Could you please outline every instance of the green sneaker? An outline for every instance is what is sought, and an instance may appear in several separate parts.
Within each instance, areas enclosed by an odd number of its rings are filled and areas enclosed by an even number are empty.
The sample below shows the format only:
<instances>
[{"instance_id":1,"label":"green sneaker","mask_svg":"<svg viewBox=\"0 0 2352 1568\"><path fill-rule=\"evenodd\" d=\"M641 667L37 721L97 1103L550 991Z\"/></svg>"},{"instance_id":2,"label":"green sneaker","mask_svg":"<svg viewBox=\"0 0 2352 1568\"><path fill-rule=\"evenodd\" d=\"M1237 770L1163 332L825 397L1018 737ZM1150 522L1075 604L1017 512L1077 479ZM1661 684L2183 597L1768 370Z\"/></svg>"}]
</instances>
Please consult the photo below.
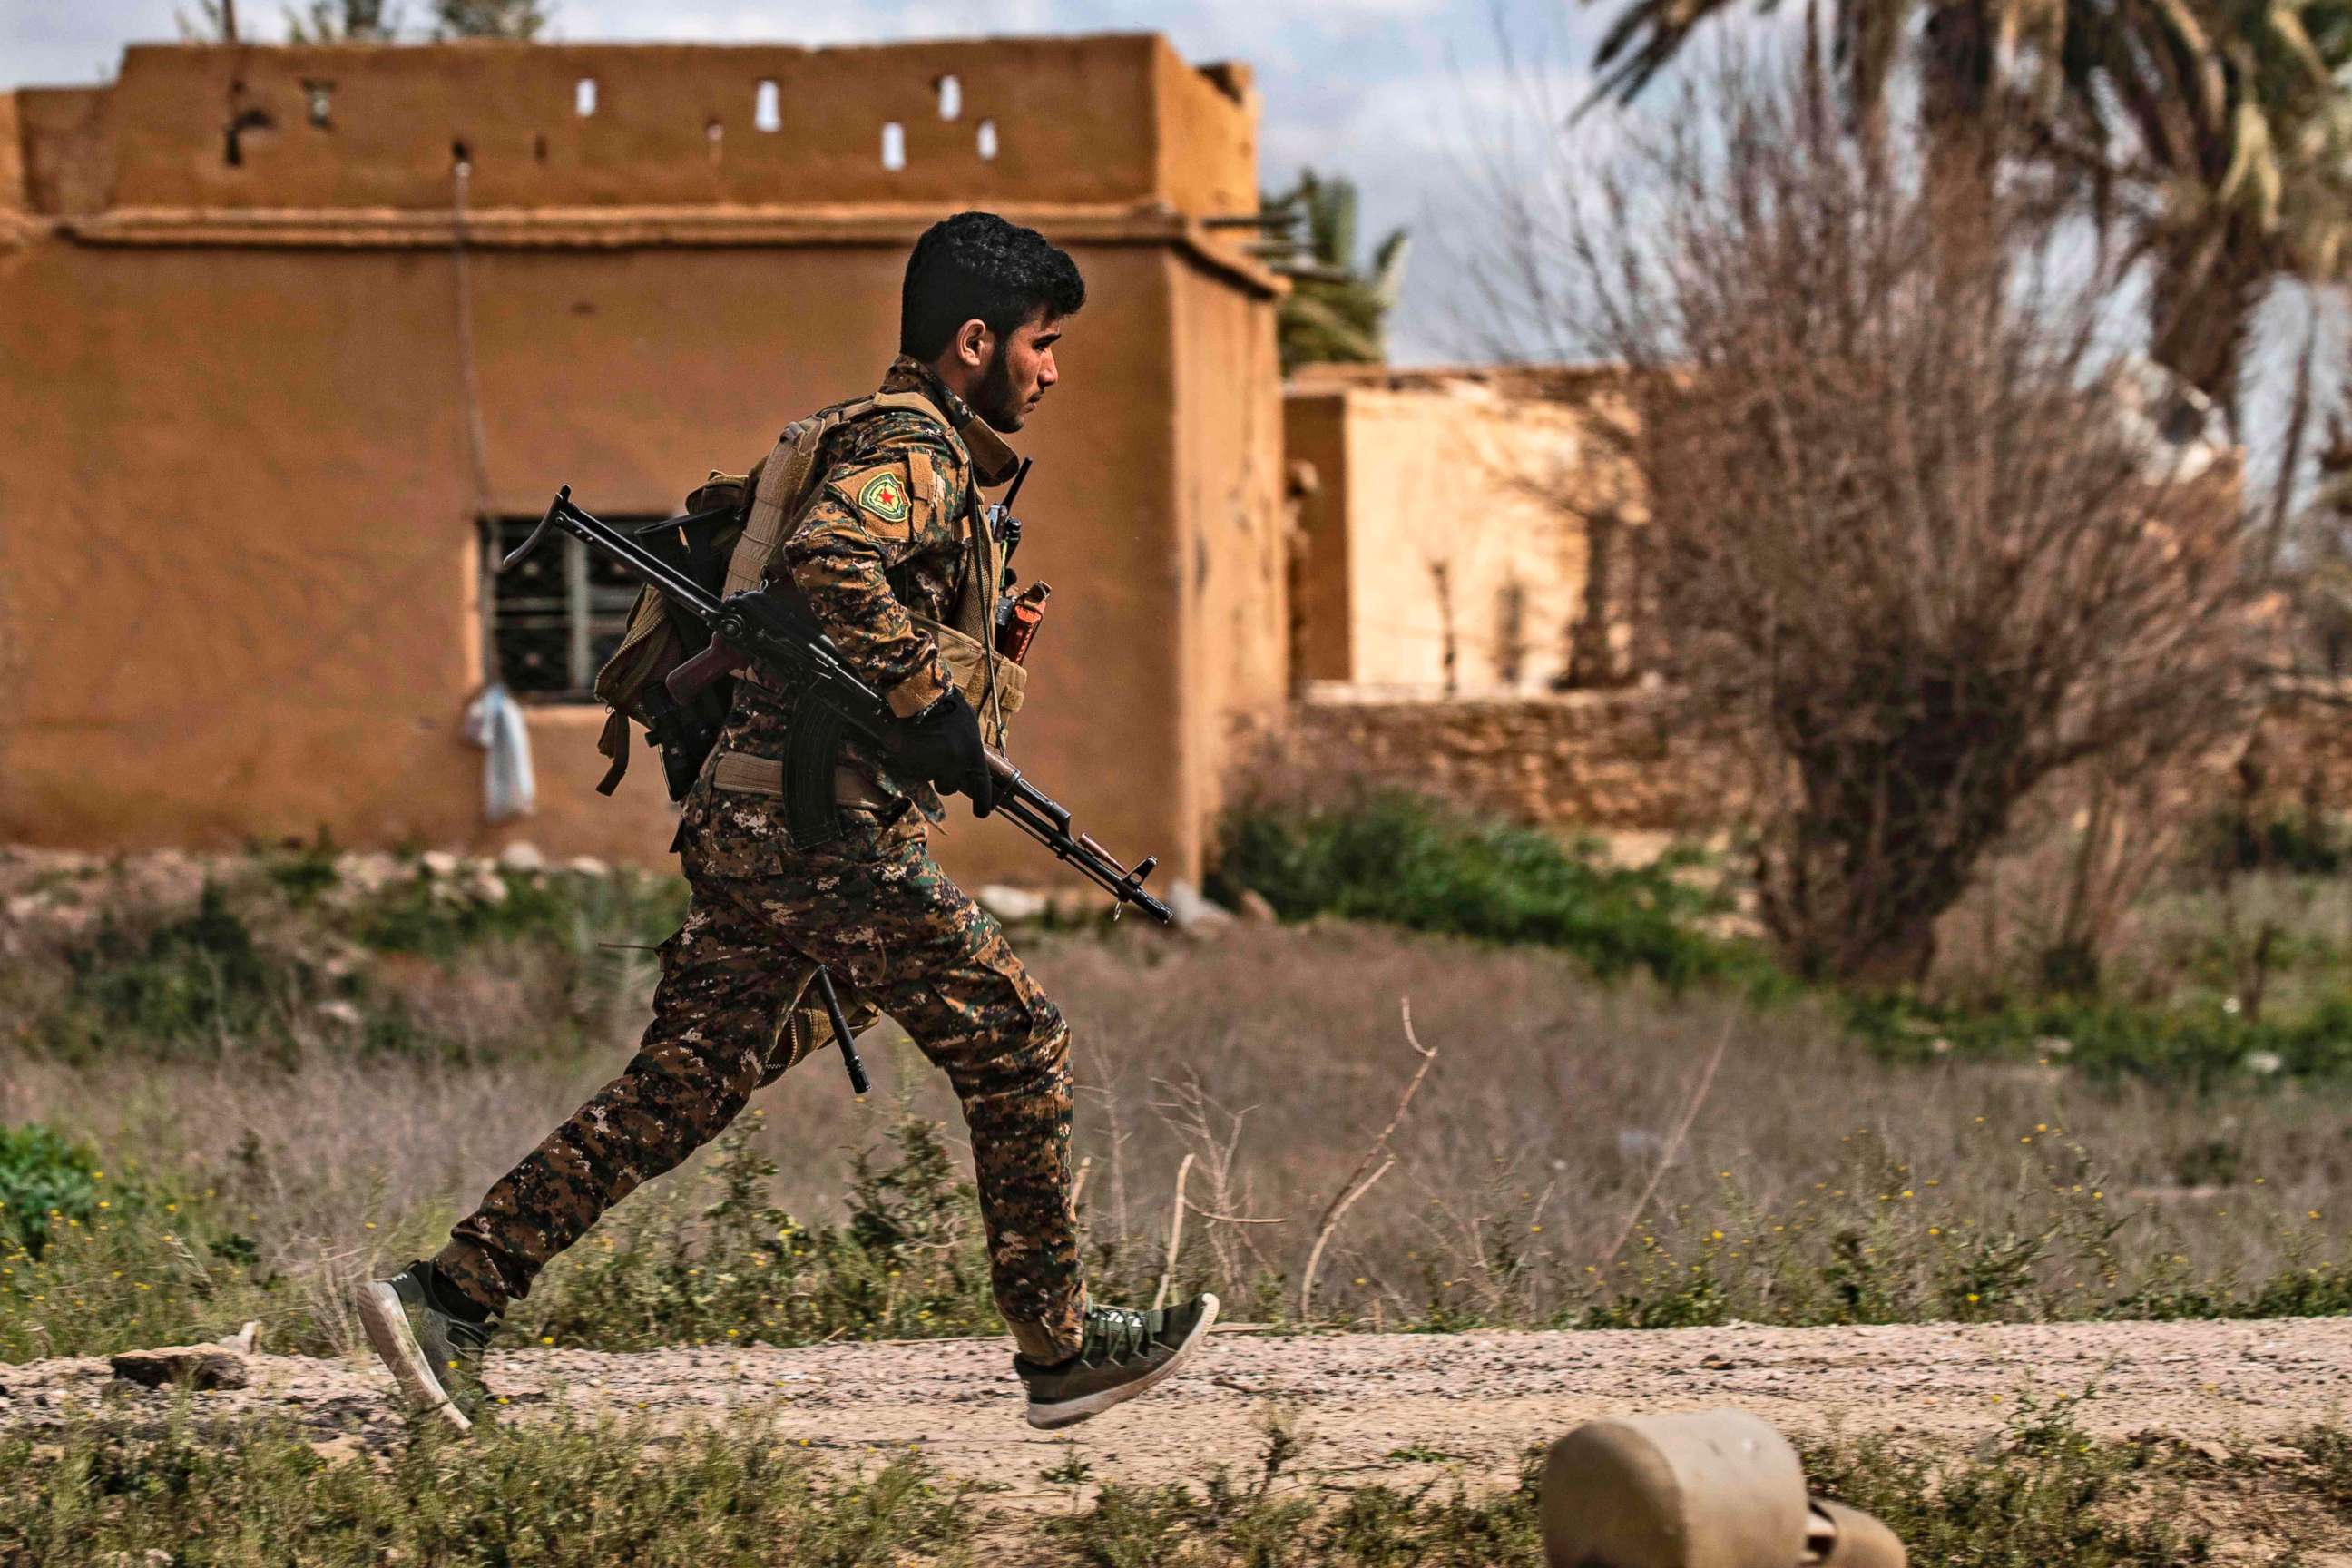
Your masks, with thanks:
<instances>
[{"instance_id":1,"label":"green sneaker","mask_svg":"<svg viewBox=\"0 0 2352 1568\"><path fill-rule=\"evenodd\" d=\"M1026 1419L1033 1427L1053 1429L1075 1424L1144 1393L1166 1378L1195 1349L1215 1321L1219 1303L1215 1295L1204 1293L1171 1308L1148 1312L1094 1306L1087 1310L1080 1352L1054 1366L1041 1364L1016 1354L1013 1364L1028 1393Z\"/></svg>"},{"instance_id":2,"label":"green sneaker","mask_svg":"<svg viewBox=\"0 0 2352 1568\"><path fill-rule=\"evenodd\" d=\"M355 1306L370 1342L414 1407L438 1415L459 1432L469 1431L487 1400L480 1375L485 1348L496 1327L496 1319L476 1323L445 1311L435 1305L428 1281L432 1264L420 1260L388 1279L369 1281L356 1289Z\"/></svg>"}]
</instances>

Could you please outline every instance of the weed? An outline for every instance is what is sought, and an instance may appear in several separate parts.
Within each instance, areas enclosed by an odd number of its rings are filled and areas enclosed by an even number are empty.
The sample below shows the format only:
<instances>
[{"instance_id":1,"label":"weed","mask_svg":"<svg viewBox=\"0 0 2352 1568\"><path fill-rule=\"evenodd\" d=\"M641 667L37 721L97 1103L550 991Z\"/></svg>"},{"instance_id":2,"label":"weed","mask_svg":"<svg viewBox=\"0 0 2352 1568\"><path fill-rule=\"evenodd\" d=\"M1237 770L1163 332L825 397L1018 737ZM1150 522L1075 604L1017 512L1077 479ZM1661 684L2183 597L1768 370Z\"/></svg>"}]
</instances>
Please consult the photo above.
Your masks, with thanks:
<instances>
[{"instance_id":1,"label":"weed","mask_svg":"<svg viewBox=\"0 0 2352 1568\"><path fill-rule=\"evenodd\" d=\"M2053 1054L2096 1079L2130 1076L2210 1092L2231 1081L2259 1082L2267 1078L2335 1077L2352 1069L2352 992L2327 994L2295 1016L2249 1017L2226 998L2155 1004L2111 997L2009 997L1969 1007L1933 1004L1903 994L1855 994L1846 1000L1853 1032L1891 1060L1924 1063L1946 1053L1982 1059L2048 1062Z\"/></svg>"},{"instance_id":2,"label":"weed","mask_svg":"<svg viewBox=\"0 0 2352 1568\"><path fill-rule=\"evenodd\" d=\"M1254 889L1286 918L1329 915L1509 942L1538 943L1569 951L1603 977L1643 970L1672 984L1731 974L1760 979L1762 961L1740 945L1706 936L1698 928L1722 903L1683 879L1696 857L1681 851L1639 869L1608 867L1592 843L1564 843L1544 833L1466 816L1411 794L1382 790L1336 807L1256 805L1229 817L1211 890L1230 900Z\"/></svg>"},{"instance_id":3,"label":"weed","mask_svg":"<svg viewBox=\"0 0 2352 1568\"><path fill-rule=\"evenodd\" d=\"M892 1132L892 1158L856 1155L846 1223L810 1226L772 1205L766 1194L776 1169L739 1130L719 1140L715 1173L718 1199L689 1220L690 1186L671 1185L633 1206L556 1264L509 1319L530 1339L608 1348L733 1341L793 1344L836 1337L892 1338L994 1331L997 1327L973 1194L952 1173L935 1123L907 1114Z\"/></svg>"},{"instance_id":4,"label":"weed","mask_svg":"<svg viewBox=\"0 0 2352 1568\"><path fill-rule=\"evenodd\" d=\"M100 924L93 941L68 953L72 983L66 1003L38 1023L37 1035L48 1047L70 1058L88 1059L131 1042L152 1042L167 1053L215 1054L229 1042L271 1033L272 1015L288 996L308 990L310 978L306 967L265 951L217 882L205 883L194 910L142 933L110 920Z\"/></svg>"},{"instance_id":5,"label":"weed","mask_svg":"<svg viewBox=\"0 0 2352 1568\"><path fill-rule=\"evenodd\" d=\"M1996 1457L1961 1463L1930 1458L1883 1436L1803 1446L1806 1474L1814 1491L1877 1516L1906 1543L1912 1562L1979 1568L2186 1568L2212 1559L2209 1540L2175 1525L2179 1486L2145 1447L2095 1441L2074 1426L2071 1399L2025 1400L2006 1429Z\"/></svg>"},{"instance_id":6,"label":"weed","mask_svg":"<svg viewBox=\"0 0 2352 1568\"><path fill-rule=\"evenodd\" d=\"M972 1522L964 1494L910 1457L846 1479L829 1476L806 1458L779 1449L752 1416L678 1436L580 1419L478 1428L470 1441L454 1441L421 1426L373 1461L332 1462L293 1434L264 1426L198 1421L183 1407L159 1436L100 1420L72 1425L60 1444L0 1439L0 1468L12 1480L0 1495L0 1561L72 1568L163 1557L187 1565L281 1562L343 1566L391 1563L531 1563L563 1568L618 1563L672 1568L775 1561L779 1552L818 1568L905 1563L967 1562Z\"/></svg>"},{"instance_id":7,"label":"weed","mask_svg":"<svg viewBox=\"0 0 2352 1568\"><path fill-rule=\"evenodd\" d=\"M37 1122L13 1128L0 1127L0 1249L15 1248L36 1259L44 1251L51 1227L68 1220L86 1224L98 1214L104 1174L94 1151L86 1143L69 1141Z\"/></svg>"}]
</instances>

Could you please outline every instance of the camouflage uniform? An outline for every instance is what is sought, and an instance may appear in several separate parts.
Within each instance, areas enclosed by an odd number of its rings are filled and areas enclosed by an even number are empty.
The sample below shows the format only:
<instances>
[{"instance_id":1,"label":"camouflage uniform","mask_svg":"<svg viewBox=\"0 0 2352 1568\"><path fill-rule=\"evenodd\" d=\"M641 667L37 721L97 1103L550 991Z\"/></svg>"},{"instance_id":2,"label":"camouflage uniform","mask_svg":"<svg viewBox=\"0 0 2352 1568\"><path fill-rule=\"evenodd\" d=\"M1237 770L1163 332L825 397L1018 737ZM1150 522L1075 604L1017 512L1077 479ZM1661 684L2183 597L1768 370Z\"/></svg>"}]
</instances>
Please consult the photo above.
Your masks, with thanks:
<instances>
[{"instance_id":1,"label":"camouflage uniform","mask_svg":"<svg viewBox=\"0 0 2352 1568\"><path fill-rule=\"evenodd\" d=\"M682 930L663 944L654 1020L631 1064L492 1188L435 1261L446 1279L487 1308L524 1294L536 1272L639 1184L671 1168L730 1122L752 1093L797 1060L786 1022L790 975L819 963L832 972L856 1028L887 1012L950 1077L970 1129L997 1301L1025 1356L1056 1362L1076 1352L1086 1304L1071 1202L1071 1083L1066 1025L1013 954L997 923L945 876L928 849L927 823L940 814L930 786L891 777L887 760L854 744L845 752L843 836L812 850L792 847L781 797L719 787L716 763L728 752L771 760L785 756L791 695L746 679L713 756L685 803L679 848L693 900ZM919 711L948 689L937 653L908 608L944 620L970 554L961 526L974 479L1002 479L1011 454L929 370L901 358L882 390L922 390L950 417L962 439L916 414L879 411L845 427L822 492L778 552L850 664L903 715Z\"/></svg>"}]
</instances>

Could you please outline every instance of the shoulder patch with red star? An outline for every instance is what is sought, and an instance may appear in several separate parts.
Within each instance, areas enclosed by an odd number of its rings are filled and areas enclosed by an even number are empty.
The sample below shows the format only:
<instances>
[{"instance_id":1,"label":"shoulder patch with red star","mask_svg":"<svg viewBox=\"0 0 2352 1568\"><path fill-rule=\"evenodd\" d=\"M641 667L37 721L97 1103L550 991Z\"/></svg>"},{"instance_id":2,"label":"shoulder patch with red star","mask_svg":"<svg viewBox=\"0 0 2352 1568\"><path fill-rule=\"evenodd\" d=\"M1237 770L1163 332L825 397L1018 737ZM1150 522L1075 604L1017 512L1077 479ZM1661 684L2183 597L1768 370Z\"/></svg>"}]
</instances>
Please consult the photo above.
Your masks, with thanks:
<instances>
[{"instance_id":1,"label":"shoulder patch with red star","mask_svg":"<svg viewBox=\"0 0 2352 1568\"><path fill-rule=\"evenodd\" d=\"M894 470L886 469L867 479L856 494L857 505L885 521L896 523L906 521L909 514L910 505L907 485L903 477Z\"/></svg>"}]
</instances>

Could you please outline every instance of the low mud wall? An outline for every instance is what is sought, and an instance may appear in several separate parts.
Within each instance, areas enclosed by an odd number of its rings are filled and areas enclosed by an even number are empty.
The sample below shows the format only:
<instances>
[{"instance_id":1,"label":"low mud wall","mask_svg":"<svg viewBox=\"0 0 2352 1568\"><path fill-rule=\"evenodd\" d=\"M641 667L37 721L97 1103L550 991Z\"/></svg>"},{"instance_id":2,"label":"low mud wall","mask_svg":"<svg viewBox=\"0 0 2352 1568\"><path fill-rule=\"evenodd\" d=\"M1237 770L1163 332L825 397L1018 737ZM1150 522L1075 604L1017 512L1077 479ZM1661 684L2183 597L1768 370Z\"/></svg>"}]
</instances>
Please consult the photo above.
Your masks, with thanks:
<instances>
[{"instance_id":1,"label":"low mud wall","mask_svg":"<svg viewBox=\"0 0 2352 1568\"><path fill-rule=\"evenodd\" d=\"M1289 730L1267 763L1262 784L1274 791L1319 781L1360 779L1418 788L1472 809L1548 828L1666 832L1702 831L1737 822L1753 800L1754 774L1731 731L1675 689L1653 689L1434 700L1350 688L1315 687L1293 704ZM2283 691L2251 736L2225 745L2183 772L2179 793L2190 806L2220 810L2251 799L2263 814L2352 815L2352 687Z\"/></svg>"}]
</instances>

